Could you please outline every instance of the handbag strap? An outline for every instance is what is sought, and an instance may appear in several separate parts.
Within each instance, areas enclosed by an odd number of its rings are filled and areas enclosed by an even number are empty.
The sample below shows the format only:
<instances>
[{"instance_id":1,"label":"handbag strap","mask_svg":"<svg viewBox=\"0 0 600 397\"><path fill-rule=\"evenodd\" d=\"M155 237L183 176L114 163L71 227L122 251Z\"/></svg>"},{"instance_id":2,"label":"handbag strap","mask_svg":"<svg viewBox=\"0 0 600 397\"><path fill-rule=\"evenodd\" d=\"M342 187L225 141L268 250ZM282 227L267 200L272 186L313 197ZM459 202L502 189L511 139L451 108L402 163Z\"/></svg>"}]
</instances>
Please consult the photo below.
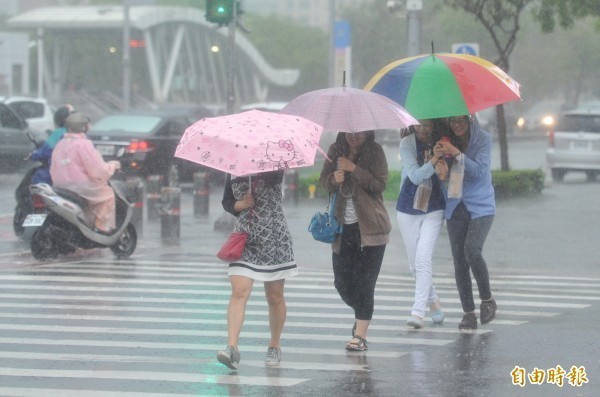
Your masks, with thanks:
<instances>
[{"instance_id":1,"label":"handbag strap","mask_svg":"<svg viewBox=\"0 0 600 397\"><path fill-rule=\"evenodd\" d=\"M332 195L330 192L330 200L326 211L327 213L334 214L335 212L335 204L337 192L334 192Z\"/></svg>"}]
</instances>

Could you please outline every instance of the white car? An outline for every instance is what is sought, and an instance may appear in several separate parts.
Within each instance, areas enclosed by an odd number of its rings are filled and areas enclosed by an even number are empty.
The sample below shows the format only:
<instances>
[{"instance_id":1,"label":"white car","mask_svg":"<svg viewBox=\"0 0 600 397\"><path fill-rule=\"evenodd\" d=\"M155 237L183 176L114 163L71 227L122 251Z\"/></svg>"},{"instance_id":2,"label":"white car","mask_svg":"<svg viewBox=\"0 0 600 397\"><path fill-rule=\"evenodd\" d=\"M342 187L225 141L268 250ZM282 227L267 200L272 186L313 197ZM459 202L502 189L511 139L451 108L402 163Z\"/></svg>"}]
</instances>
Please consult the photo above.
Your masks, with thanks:
<instances>
[{"instance_id":1,"label":"white car","mask_svg":"<svg viewBox=\"0 0 600 397\"><path fill-rule=\"evenodd\" d=\"M53 112L46 99L42 98L13 96L9 97L0 97L0 101L6 104L12 109L19 114L22 118L26 120L30 129L36 136L46 136L55 129L53 118Z\"/></svg>"},{"instance_id":2,"label":"white car","mask_svg":"<svg viewBox=\"0 0 600 397\"><path fill-rule=\"evenodd\" d=\"M581 108L564 113L559 119L555 129L549 132L549 147L546 152L546 161L554 181L562 181L566 173L575 171L585 172L589 181L593 181L600 172L600 108L592 109Z\"/></svg>"}]
</instances>

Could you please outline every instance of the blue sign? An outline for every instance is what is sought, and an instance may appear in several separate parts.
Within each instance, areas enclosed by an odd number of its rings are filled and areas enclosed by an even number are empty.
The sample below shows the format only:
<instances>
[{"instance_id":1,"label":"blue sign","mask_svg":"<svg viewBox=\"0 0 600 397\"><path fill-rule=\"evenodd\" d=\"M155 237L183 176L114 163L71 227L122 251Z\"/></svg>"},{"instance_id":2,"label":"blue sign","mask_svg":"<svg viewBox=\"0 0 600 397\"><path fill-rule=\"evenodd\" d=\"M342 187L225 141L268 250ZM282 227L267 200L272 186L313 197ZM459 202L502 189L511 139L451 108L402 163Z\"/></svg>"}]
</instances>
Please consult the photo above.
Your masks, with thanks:
<instances>
[{"instance_id":1,"label":"blue sign","mask_svg":"<svg viewBox=\"0 0 600 397\"><path fill-rule=\"evenodd\" d=\"M479 56L479 44L477 43L459 43L457 44L453 44L452 47L452 51L453 53L464 54Z\"/></svg>"},{"instance_id":2,"label":"blue sign","mask_svg":"<svg viewBox=\"0 0 600 397\"><path fill-rule=\"evenodd\" d=\"M335 49L341 49L345 48L350 47L351 43L351 29L349 21L344 20L340 20L335 22L335 26L334 30L335 34Z\"/></svg>"}]
</instances>

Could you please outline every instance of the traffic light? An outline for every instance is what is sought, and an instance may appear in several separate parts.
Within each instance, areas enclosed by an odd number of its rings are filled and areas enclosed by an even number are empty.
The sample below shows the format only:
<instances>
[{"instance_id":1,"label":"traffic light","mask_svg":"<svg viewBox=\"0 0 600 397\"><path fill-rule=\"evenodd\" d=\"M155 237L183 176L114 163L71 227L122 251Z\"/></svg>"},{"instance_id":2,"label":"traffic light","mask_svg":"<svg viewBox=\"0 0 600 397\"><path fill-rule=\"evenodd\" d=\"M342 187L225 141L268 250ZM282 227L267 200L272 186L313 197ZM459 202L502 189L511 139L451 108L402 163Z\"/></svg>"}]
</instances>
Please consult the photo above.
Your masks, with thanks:
<instances>
[{"instance_id":1,"label":"traffic light","mask_svg":"<svg viewBox=\"0 0 600 397\"><path fill-rule=\"evenodd\" d=\"M226 25L233 20L234 14L234 0L206 0L206 12L205 17L208 22L217 23L220 25Z\"/></svg>"}]
</instances>

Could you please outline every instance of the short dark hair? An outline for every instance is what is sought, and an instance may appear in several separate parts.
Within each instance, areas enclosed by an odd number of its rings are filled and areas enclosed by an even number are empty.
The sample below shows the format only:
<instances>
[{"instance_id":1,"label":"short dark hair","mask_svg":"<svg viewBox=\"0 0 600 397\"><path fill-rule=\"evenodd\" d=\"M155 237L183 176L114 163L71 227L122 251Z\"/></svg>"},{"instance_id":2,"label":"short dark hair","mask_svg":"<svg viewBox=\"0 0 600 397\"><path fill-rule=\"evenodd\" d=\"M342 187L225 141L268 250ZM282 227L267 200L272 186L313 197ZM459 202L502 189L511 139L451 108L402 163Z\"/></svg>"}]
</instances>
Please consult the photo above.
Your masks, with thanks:
<instances>
[{"instance_id":1,"label":"short dark hair","mask_svg":"<svg viewBox=\"0 0 600 397\"><path fill-rule=\"evenodd\" d=\"M54 123L57 128L60 127L65 127L65 122L68 117L72 112L71 107L69 106L61 106L54 114Z\"/></svg>"}]
</instances>

